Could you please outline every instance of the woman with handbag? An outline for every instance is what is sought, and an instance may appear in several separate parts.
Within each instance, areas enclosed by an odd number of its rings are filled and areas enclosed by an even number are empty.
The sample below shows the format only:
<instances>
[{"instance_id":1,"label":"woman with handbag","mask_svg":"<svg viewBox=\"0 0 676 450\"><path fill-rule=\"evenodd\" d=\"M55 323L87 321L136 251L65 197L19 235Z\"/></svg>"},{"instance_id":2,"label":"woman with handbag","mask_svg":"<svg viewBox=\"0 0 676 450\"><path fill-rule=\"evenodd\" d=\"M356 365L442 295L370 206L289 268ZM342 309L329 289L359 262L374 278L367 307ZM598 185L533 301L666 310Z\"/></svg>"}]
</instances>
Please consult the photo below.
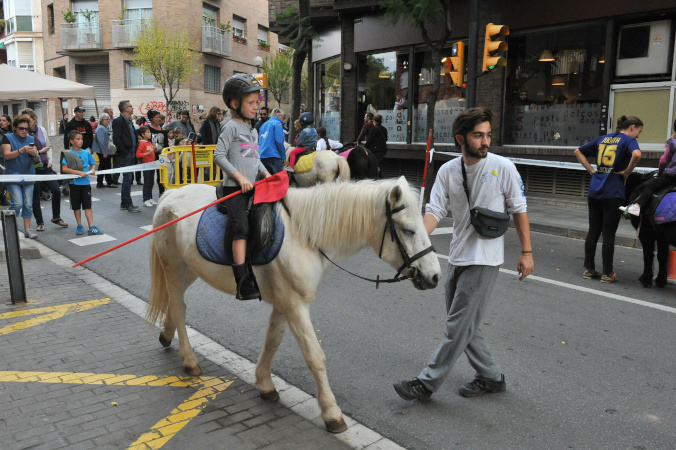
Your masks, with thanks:
<instances>
[{"instance_id":1,"label":"woman with handbag","mask_svg":"<svg viewBox=\"0 0 676 450\"><path fill-rule=\"evenodd\" d=\"M35 165L35 175L48 175L55 174L52 168L52 150L46 129L37 125L38 119L37 114L31 108L26 108L21 111L22 116L28 119L30 124L28 135L34 138L35 147L38 152L39 160ZM51 222L59 226L64 227L69 226L60 217L60 209L61 193L58 182L55 180L36 182L34 185L32 201L32 209L36 224L36 231L45 231L44 221L40 205L41 194L43 188L50 191L52 196L52 217Z\"/></svg>"},{"instance_id":2,"label":"woman with handbag","mask_svg":"<svg viewBox=\"0 0 676 450\"><path fill-rule=\"evenodd\" d=\"M116 152L116 149L110 138L108 131L108 126L110 122L110 116L106 113L102 113L99 117L98 124L103 126L97 126L94 136L92 151L98 155L99 163L98 170L106 170L112 168L112 158ZM118 185L113 182L111 174L97 176L97 188L102 188L106 186L110 188L116 188ZM102 184L105 177L106 185Z\"/></svg>"},{"instance_id":3,"label":"woman with handbag","mask_svg":"<svg viewBox=\"0 0 676 450\"><path fill-rule=\"evenodd\" d=\"M387 145L388 134L386 129L382 124L382 116L378 114L373 117L374 126L370 129L365 146L375 154L377 161L378 179L382 179L381 164L388 150Z\"/></svg>"}]
</instances>

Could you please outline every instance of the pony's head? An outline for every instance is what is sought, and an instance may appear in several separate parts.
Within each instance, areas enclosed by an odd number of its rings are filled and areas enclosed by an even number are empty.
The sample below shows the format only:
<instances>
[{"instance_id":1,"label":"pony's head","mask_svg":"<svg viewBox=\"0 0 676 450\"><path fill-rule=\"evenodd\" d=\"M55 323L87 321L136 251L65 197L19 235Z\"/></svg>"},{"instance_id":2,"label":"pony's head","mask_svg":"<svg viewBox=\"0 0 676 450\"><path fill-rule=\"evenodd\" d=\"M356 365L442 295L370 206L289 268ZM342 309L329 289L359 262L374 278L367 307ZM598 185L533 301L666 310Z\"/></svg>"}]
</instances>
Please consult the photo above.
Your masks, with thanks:
<instances>
[{"instance_id":1,"label":"pony's head","mask_svg":"<svg viewBox=\"0 0 676 450\"><path fill-rule=\"evenodd\" d=\"M435 288L438 284L441 270L439 262L435 253L424 225L422 216L418 210L418 199L417 195L402 176L391 185L386 197L383 201L386 219L382 237L375 248L381 258L403 275L409 277L417 289Z\"/></svg>"}]
</instances>

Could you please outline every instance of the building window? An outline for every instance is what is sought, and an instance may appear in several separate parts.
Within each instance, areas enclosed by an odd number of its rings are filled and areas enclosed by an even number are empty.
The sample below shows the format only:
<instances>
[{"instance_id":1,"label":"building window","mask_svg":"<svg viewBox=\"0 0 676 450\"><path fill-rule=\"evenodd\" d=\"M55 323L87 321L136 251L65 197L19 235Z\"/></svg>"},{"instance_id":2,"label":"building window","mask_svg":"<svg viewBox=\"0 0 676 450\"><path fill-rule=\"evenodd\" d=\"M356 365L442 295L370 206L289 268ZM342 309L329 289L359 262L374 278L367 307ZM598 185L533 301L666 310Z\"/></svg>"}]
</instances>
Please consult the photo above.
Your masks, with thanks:
<instances>
[{"instance_id":1,"label":"building window","mask_svg":"<svg viewBox=\"0 0 676 450\"><path fill-rule=\"evenodd\" d=\"M48 31L49 34L54 34L55 32L55 28L54 9L53 4L51 4L47 6L47 9Z\"/></svg>"},{"instance_id":2,"label":"building window","mask_svg":"<svg viewBox=\"0 0 676 450\"><path fill-rule=\"evenodd\" d=\"M204 65L204 92L212 92L219 93L221 90L221 68L217 66Z\"/></svg>"},{"instance_id":3,"label":"building window","mask_svg":"<svg viewBox=\"0 0 676 450\"><path fill-rule=\"evenodd\" d=\"M246 23L246 19L235 15L233 15L233 25L232 23L233 36L235 37L246 38L245 27Z\"/></svg>"},{"instance_id":4,"label":"building window","mask_svg":"<svg viewBox=\"0 0 676 450\"><path fill-rule=\"evenodd\" d=\"M505 112L503 130L503 145L536 145L578 147L598 137L601 121L601 102L603 97L604 47L606 30L604 26L593 25L571 29L551 31L518 36L510 36L505 97Z\"/></svg>"},{"instance_id":5,"label":"building window","mask_svg":"<svg viewBox=\"0 0 676 450\"><path fill-rule=\"evenodd\" d=\"M153 18L152 11L152 0L125 0L124 7L124 19L136 21L140 24L144 20L149 20Z\"/></svg>"},{"instance_id":6,"label":"building window","mask_svg":"<svg viewBox=\"0 0 676 450\"><path fill-rule=\"evenodd\" d=\"M268 29L259 25L258 28L258 33L257 37L259 45L260 44L267 44L268 42Z\"/></svg>"},{"instance_id":7,"label":"building window","mask_svg":"<svg viewBox=\"0 0 676 450\"><path fill-rule=\"evenodd\" d=\"M97 0L72 0L72 10L76 17L76 22L79 24L87 24L87 26L91 26L91 24L98 24L99 20L99 6ZM83 13L88 10L92 15L88 20Z\"/></svg>"},{"instance_id":8,"label":"building window","mask_svg":"<svg viewBox=\"0 0 676 450\"><path fill-rule=\"evenodd\" d=\"M215 27L217 26L218 18L219 12L218 14L218 9L206 4L203 4L203 16L202 14L203 22L203 26L210 26Z\"/></svg>"},{"instance_id":9,"label":"building window","mask_svg":"<svg viewBox=\"0 0 676 450\"><path fill-rule=\"evenodd\" d=\"M16 1L12 2L6 2L4 7L6 24L5 23L6 34L9 35L18 31L33 31L32 22L32 6L30 1Z\"/></svg>"},{"instance_id":10,"label":"building window","mask_svg":"<svg viewBox=\"0 0 676 450\"><path fill-rule=\"evenodd\" d=\"M136 66L130 62L125 62L126 70L126 82L127 88L155 88L155 79L150 75L144 75L140 68Z\"/></svg>"}]
</instances>

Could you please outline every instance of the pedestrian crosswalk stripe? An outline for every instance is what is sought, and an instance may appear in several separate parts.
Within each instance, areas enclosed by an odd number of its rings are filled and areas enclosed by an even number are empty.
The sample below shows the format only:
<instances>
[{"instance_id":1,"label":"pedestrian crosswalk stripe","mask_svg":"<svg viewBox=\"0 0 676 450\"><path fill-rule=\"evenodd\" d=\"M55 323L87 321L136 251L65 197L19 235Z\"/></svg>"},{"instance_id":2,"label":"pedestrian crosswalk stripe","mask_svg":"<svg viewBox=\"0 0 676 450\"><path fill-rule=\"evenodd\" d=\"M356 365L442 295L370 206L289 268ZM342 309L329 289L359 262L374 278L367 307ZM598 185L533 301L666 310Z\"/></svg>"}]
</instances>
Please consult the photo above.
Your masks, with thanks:
<instances>
[{"instance_id":1,"label":"pedestrian crosswalk stripe","mask_svg":"<svg viewBox=\"0 0 676 450\"><path fill-rule=\"evenodd\" d=\"M133 191L129 194L132 196L142 196L143 194L142 190L136 190L138 191ZM118 193L115 195L120 196L121 196L121 193Z\"/></svg>"},{"instance_id":2,"label":"pedestrian crosswalk stripe","mask_svg":"<svg viewBox=\"0 0 676 450\"><path fill-rule=\"evenodd\" d=\"M97 244L105 242L114 241L118 239L106 234L101 235L86 236L68 240L72 243L82 247L85 246Z\"/></svg>"},{"instance_id":3,"label":"pedestrian crosswalk stripe","mask_svg":"<svg viewBox=\"0 0 676 450\"><path fill-rule=\"evenodd\" d=\"M144 230L149 231L153 229L153 225L152 224L150 225L139 227L139 228Z\"/></svg>"}]
</instances>

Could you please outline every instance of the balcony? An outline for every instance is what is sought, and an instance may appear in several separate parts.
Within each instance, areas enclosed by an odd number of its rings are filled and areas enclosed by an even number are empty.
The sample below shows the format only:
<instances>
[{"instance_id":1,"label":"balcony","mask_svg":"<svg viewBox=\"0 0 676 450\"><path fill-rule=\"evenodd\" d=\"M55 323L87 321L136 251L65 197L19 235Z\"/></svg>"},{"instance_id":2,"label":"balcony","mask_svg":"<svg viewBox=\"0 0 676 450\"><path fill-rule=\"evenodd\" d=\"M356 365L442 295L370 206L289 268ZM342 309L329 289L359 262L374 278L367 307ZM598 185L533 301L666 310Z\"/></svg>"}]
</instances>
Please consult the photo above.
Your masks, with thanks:
<instances>
[{"instance_id":1,"label":"balcony","mask_svg":"<svg viewBox=\"0 0 676 450\"><path fill-rule=\"evenodd\" d=\"M218 27L206 25L202 27L202 52L212 54L218 56L230 57L232 53L232 41L230 36L230 32L223 30Z\"/></svg>"},{"instance_id":2,"label":"balcony","mask_svg":"<svg viewBox=\"0 0 676 450\"><path fill-rule=\"evenodd\" d=\"M144 19L129 19L125 20L112 20L112 37L113 47L120 48L132 48L137 46L137 39L145 24L146 23Z\"/></svg>"},{"instance_id":3,"label":"balcony","mask_svg":"<svg viewBox=\"0 0 676 450\"><path fill-rule=\"evenodd\" d=\"M84 23L69 23L61 24L60 32L61 48L62 51L93 50L102 50L101 31L101 25L98 23L82 22Z\"/></svg>"}]
</instances>

